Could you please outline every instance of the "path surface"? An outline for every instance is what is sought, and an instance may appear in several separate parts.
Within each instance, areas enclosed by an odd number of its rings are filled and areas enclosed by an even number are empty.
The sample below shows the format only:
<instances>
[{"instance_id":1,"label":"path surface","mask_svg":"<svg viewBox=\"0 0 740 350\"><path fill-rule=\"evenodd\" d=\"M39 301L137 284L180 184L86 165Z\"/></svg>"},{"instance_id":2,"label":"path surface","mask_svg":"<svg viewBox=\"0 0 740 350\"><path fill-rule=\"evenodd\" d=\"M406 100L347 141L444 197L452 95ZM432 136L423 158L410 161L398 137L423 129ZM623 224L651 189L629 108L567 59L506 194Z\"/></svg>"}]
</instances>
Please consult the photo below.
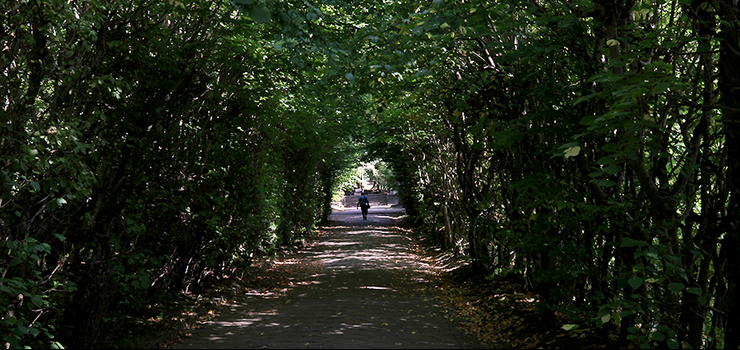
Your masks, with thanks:
<instances>
[{"instance_id":1,"label":"path surface","mask_svg":"<svg viewBox=\"0 0 740 350\"><path fill-rule=\"evenodd\" d=\"M205 324L173 347L178 348L430 348L483 348L480 344L446 319L444 310L433 297L433 286L421 272L424 263L409 251L408 239L397 226L404 209L385 206L373 206L367 221L362 220L360 211L355 209L337 211L330 217L334 225L311 247L291 257L292 262L314 267L304 280L284 294L269 294L249 293L221 312L218 318Z\"/></svg>"}]
</instances>

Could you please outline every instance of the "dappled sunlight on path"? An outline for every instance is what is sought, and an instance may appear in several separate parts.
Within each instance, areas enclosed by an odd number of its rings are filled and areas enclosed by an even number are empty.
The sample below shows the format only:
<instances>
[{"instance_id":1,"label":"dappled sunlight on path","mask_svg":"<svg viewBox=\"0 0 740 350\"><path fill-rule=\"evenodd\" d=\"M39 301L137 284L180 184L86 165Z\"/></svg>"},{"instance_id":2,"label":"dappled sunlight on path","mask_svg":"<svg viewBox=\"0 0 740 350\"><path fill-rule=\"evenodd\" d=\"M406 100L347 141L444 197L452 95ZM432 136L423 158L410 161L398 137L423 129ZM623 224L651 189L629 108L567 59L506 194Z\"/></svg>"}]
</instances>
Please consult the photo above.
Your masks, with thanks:
<instances>
[{"instance_id":1,"label":"dappled sunlight on path","mask_svg":"<svg viewBox=\"0 0 740 350\"><path fill-rule=\"evenodd\" d=\"M346 210L337 212L330 217L334 225L323 229L327 232L308 248L277 263L284 264L304 264L308 273L293 281L292 286L279 293L250 289L237 301L228 305L215 320L207 323L177 344L174 348L458 348L481 347L477 343L446 320L444 308L440 307L429 292L429 282L424 276L425 263L410 251L408 239L399 225L403 212L401 208L373 207L367 220L363 220L358 210Z\"/></svg>"}]
</instances>

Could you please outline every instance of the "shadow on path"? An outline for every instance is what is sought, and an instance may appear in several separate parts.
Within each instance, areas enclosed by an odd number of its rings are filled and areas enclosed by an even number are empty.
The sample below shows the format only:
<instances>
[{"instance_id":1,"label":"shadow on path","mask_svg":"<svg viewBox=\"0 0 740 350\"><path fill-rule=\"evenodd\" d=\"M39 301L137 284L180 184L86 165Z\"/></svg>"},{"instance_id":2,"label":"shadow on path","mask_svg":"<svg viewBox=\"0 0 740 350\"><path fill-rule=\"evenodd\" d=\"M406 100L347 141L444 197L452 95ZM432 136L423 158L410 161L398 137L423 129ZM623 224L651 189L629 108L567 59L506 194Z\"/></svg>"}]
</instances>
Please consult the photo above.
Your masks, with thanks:
<instances>
[{"instance_id":1,"label":"shadow on path","mask_svg":"<svg viewBox=\"0 0 740 350\"><path fill-rule=\"evenodd\" d=\"M205 324L177 344L173 344L173 348L412 348L481 348L481 344L447 321L445 311L433 298L433 287L422 272L426 264L409 250L409 240L398 225L403 215L403 209L384 206L370 208L369 220L362 220L360 211L355 209L337 211L331 216L332 226L323 228L329 233L322 236L309 248L289 257L280 263L310 265L309 273L284 294L265 293L258 291L249 292L223 310L218 318Z\"/></svg>"}]
</instances>

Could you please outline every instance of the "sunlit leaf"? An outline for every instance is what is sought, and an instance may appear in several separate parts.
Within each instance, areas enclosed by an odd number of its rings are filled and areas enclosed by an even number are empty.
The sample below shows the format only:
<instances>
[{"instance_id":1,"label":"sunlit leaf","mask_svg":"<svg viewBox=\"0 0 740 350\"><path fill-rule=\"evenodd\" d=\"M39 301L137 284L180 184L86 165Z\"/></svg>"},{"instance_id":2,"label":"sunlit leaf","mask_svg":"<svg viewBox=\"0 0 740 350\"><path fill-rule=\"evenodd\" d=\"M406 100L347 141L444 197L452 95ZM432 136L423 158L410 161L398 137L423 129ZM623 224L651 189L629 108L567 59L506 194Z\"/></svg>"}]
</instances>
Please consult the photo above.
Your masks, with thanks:
<instances>
[{"instance_id":1,"label":"sunlit leaf","mask_svg":"<svg viewBox=\"0 0 740 350\"><path fill-rule=\"evenodd\" d=\"M564 157L566 158L573 157L577 156L580 152L581 147L579 146L574 146L569 148L564 151Z\"/></svg>"}]
</instances>

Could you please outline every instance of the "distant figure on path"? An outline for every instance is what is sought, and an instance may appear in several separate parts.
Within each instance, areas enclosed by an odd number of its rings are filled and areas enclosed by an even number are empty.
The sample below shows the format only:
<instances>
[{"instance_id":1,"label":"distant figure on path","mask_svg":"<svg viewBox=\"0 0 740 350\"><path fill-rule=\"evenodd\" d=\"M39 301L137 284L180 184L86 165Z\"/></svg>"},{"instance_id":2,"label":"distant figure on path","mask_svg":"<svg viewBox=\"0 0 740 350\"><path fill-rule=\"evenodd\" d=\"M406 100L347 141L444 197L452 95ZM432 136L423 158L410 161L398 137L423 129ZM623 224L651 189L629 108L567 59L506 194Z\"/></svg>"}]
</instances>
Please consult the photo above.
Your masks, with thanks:
<instances>
[{"instance_id":1,"label":"distant figure on path","mask_svg":"<svg viewBox=\"0 0 740 350\"><path fill-rule=\"evenodd\" d=\"M370 208L370 204L367 196L365 192L362 192L361 196L359 197L357 207L361 208L362 212L363 220L367 220L368 210Z\"/></svg>"}]
</instances>

